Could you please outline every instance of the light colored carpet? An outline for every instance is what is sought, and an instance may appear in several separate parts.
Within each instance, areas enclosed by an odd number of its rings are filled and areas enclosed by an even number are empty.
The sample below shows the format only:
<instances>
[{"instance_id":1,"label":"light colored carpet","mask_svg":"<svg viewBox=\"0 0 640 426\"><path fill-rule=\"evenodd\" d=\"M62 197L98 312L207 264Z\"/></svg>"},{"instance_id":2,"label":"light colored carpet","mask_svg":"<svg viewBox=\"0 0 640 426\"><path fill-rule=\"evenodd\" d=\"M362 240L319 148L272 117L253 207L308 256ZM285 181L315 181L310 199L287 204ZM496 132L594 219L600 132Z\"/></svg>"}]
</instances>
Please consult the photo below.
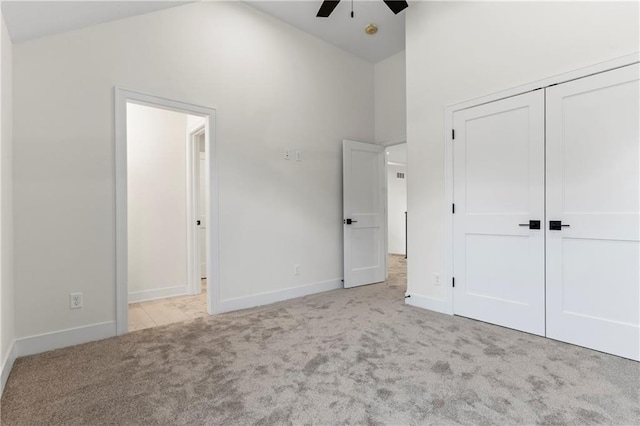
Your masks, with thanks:
<instances>
[{"instance_id":1,"label":"light colored carpet","mask_svg":"<svg viewBox=\"0 0 640 426\"><path fill-rule=\"evenodd\" d=\"M2 422L7 425L64 424L68 425L129 424L390 424L607 424L628 425L640 423L640 363L463 318L437 314L403 304L404 274L396 273L389 282L348 290L338 290L254 309L139 331L120 337L18 359L2 400ZM402 270L402 258L393 257L395 271Z\"/></svg>"}]
</instances>

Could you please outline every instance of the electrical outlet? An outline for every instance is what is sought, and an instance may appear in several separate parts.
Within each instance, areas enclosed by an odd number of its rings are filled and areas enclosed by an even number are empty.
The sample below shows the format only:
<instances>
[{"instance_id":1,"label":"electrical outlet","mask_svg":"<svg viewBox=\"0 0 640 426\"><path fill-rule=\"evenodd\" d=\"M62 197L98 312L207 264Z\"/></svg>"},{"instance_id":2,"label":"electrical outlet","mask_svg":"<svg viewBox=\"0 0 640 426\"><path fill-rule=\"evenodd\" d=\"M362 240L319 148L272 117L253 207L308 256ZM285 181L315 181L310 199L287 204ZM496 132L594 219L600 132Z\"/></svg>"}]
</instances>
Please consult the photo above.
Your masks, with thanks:
<instances>
[{"instance_id":1,"label":"electrical outlet","mask_svg":"<svg viewBox=\"0 0 640 426\"><path fill-rule=\"evenodd\" d=\"M294 267L294 275L300 275L300 266L299 264L295 264Z\"/></svg>"},{"instance_id":2,"label":"electrical outlet","mask_svg":"<svg viewBox=\"0 0 640 426\"><path fill-rule=\"evenodd\" d=\"M436 273L432 274L434 275L434 285L439 286L440 284L440 275Z\"/></svg>"},{"instance_id":3,"label":"electrical outlet","mask_svg":"<svg viewBox=\"0 0 640 426\"><path fill-rule=\"evenodd\" d=\"M289 150L285 150L284 153L284 159L286 160L290 160L291 158L291 151Z\"/></svg>"},{"instance_id":4,"label":"electrical outlet","mask_svg":"<svg viewBox=\"0 0 640 426\"><path fill-rule=\"evenodd\" d=\"M70 296L70 309L78 309L83 307L83 294L81 293L71 293Z\"/></svg>"},{"instance_id":5,"label":"electrical outlet","mask_svg":"<svg viewBox=\"0 0 640 426\"><path fill-rule=\"evenodd\" d=\"M295 151L296 161L302 161L302 151L297 150Z\"/></svg>"}]
</instances>

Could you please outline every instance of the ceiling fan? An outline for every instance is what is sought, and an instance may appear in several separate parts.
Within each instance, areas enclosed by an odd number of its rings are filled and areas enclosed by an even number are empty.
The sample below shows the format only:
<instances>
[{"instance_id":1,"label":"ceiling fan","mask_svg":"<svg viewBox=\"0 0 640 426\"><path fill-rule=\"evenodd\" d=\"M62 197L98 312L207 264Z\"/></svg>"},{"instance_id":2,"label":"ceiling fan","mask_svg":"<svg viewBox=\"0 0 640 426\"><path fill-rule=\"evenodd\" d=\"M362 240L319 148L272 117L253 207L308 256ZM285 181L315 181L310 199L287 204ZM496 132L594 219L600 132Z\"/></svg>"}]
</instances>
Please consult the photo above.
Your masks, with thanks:
<instances>
[{"instance_id":1,"label":"ceiling fan","mask_svg":"<svg viewBox=\"0 0 640 426\"><path fill-rule=\"evenodd\" d=\"M322 17L324 18L329 17L340 1L341 0L324 0L316 16L317 17ZM407 1L388 0L383 0L385 4L389 7L394 14L397 14L403 10L408 7ZM353 18L353 11L352 16Z\"/></svg>"}]
</instances>

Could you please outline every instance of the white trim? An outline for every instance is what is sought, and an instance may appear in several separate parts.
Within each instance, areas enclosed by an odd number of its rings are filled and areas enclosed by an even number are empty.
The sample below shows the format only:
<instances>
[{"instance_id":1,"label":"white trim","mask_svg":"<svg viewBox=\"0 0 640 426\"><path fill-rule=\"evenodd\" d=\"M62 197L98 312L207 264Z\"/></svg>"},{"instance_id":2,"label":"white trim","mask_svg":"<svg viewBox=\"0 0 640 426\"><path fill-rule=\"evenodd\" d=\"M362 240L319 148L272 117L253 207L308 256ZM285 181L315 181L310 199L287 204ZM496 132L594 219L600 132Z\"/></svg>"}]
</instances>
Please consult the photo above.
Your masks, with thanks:
<instances>
[{"instance_id":1,"label":"white trim","mask_svg":"<svg viewBox=\"0 0 640 426\"><path fill-rule=\"evenodd\" d=\"M419 295L410 293L406 293L405 304L433 311L445 314L449 314L451 315L454 313L449 309L449 305L447 301L442 299L437 299L426 296Z\"/></svg>"},{"instance_id":2,"label":"white trim","mask_svg":"<svg viewBox=\"0 0 640 426\"><path fill-rule=\"evenodd\" d=\"M52 350L110 338L116 336L116 321L109 321L90 325L57 331L16 339L16 355L19 357L40 353Z\"/></svg>"},{"instance_id":3,"label":"white trim","mask_svg":"<svg viewBox=\"0 0 640 426\"><path fill-rule=\"evenodd\" d=\"M11 346L2 363L0 370L0 397L1 397L6 385L9 376L14 364L17 357L16 350L16 341L14 340L11 344Z\"/></svg>"},{"instance_id":4,"label":"white trim","mask_svg":"<svg viewBox=\"0 0 640 426\"><path fill-rule=\"evenodd\" d=\"M189 287L187 284L180 286L166 287L157 289L137 291L135 292L130 292L128 298L129 303L135 303L154 300L163 298L179 296L186 295L190 294Z\"/></svg>"},{"instance_id":5,"label":"white trim","mask_svg":"<svg viewBox=\"0 0 640 426\"><path fill-rule=\"evenodd\" d=\"M553 85L559 84L596 74L631 65L640 62L640 51L632 54L547 78L485 96L445 106L444 139L445 148L444 153L445 187L445 238L444 245L445 263L444 282L447 287L446 294L446 300L441 301L446 305L446 310L432 309L440 312L453 313L454 309L453 288L451 284L453 276L453 220L451 209L453 202L453 152L451 134L453 126L453 114L458 111L526 93Z\"/></svg>"},{"instance_id":6,"label":"white trim","mask_svg":"<svg viewBox=\"0 0 640 426\"><path fill-rule=\"evenodd\" d=\"M454 229L453 220L452 207L454 199L453 176L453 143L451 131L453 127L453 114L454 110L447 107L445 114L445 147L444 151L445 197L445 204L444 208L445 212L444 243L444 255L445 259L444 266L443 283L445 286L445 295L446 313L453 315L454 311L453 287L452 283L453 277L453 233Z\"/></svg>"},{"instance_id":7,"label":"white trim","mask_svg":"<svg viewBox=\"0 0 640 426\"><path fill-rule=\"evenodd\" d=\"M199 229L196 221L198 216L199 192L202 189L199 187L200 155L196 159L196 155L199 151L196 146L196 137L202 134L206 134L204 123L193 126L193 128L187 130L186 159L186 185L187 203L186 207L187 227L187 284L189 294L201 294L201 277L200 242L198 236Z\"/></svg>"},{"instance_id":8,"label":"white trim","mask_svg":"<svg viewBox=\"0 0 640 426\"><path fill-rule=\"evenodd\" d=\"M207 266L207 284L208 292L207 309L209 314L219 313L219 267L218 218L219 212L216 143L215 109L181 102L115 87L115 177L116 233L116 328L118 336L128 332L127 235L127 181L126 106L128 102L151 106L203 117L205 118L205 149L208 154L206 160L206 179L210 183L207 198L207 251L208 255Z\"/></svg>"},{"instance_id":9,"label":"white trim","mask_svg":"<svg viewBox=\"0 0 640 426\"><path fill-rule=\"evenodd\" d=\"M343 288L342 278L314 283L298 287L295 287L242 297L220 301L220 312L229 312L237 310L250 308L274 303L300 297L332 290Z\"/></svg>"}]
</instances>

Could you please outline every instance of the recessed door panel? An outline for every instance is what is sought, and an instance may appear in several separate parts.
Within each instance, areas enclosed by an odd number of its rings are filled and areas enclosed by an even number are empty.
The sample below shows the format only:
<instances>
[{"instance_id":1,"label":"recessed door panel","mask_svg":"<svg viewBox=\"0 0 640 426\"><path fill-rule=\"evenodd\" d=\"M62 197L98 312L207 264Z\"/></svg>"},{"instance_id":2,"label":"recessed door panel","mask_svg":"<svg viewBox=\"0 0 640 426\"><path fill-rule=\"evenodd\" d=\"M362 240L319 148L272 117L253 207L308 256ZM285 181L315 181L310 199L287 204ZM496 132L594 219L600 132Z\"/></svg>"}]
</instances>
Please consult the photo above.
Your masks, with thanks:
<instances>
[{"instance_id":1,"label":"recessed door panel","mask_svg":"<svg viewBox=\"0 0 640 426\"><path fill-rule=\"evenodd\" d=\"M599 239L565 238L562 242L561 310L566 314L599 320L611 321L636 326L638 325L638 301L640 296L638 283L640 279L637 263L640 253L638 242ZM615 290L622 290L624 297L618 294ZM599 285L584 285L593 282Z\"/></svg>"},{"instance_id":2,"label":"recessed door panel","mask_svg":"<svg viewBox=\"0 0 640 426\"><path fill-rule=\"evenodd\" d=\"M567 90L563 84L558 90L550 89L551 102L561 104L553 107L554 112L559 108L562 117L552 117L554 125L560 123L564 133L562 137L563 211L569 213L637 213L639 199L638 184L638 135L630 134L620 138L622 130L619 126L625 126L633 133L633 124L639 118L637 105L622 106L620 102L634 104L629 95L640 90L638 80L617 83L590 91L564 96L558 100L557 93ZM576 83L566 83L573 86L583 86L586 82L581 80ZM558 141L556 135L552 135L551 143Z\"/></svg>"},{"instance_id":3,"label":"recessed door panel","mask_svg":"<svg viewBox=\"0 0 640 426\"><path fill-rule=\"evenodd\" d=\"M466 149L466 211L470 214L527 214L529 210L529 193L521 189L529 186L529 167L521 167L528 164L529 156L529 129L522 124L528 122L529 107L521 107L471 119L465 123Z\"/></svg>"},{"instance_id":4,"label":"recessed door panel","mask_svg":"<svg viewBox=\"0 0 640 426\"><path fill-rule=\"evenodd\" d=\"M367 227L365 228L352 228L352 266L353 270L360 270L368 268L375 268L380 266L379 252L380 246L380 241L379 228L373 227Z\"/></svg>"},{"instance_id":5,"label":"recessed door panel","mask_svg":"<svg viewBox=\"0 0 640 426\"><path fill-rule=\"evenodd\" d=\"M561 230L547 230L547 336L553 338L633 359L640 360L640 276L639 141L640 137L639 106L639 66L634 65L547 88L547 219L562 222Z\"/></svg>"},{"instance_id":6,"label":"recessed door panel","mask_svg":"<svg viewBox=\"0 0 640 426\"><path fill-rule=\"evenodd\" d=\"M468 233L466 245L466 271L465 282L467 295L526 305L528 299L530 295L524 291L522 286L514 285L514 277L518 277L519 271L528 270L529 250L529 236L478 235Z\"/></svg>"},{"instance_id":7,"label":"recessed door panel","mask_svg":"<svg viewBox=\"0 0 640 426\"><path fill-rule=\"evenodd\" d=\"M379 153L353 149L351 153L350 175L351 179L351 185L359 190L352 192L351 204L353 213L370 214L376 210L380 200L377 185L372 185L371 182L377 182L378 176L381 172L379 164Z\"/></svg>"}]
</instances>

